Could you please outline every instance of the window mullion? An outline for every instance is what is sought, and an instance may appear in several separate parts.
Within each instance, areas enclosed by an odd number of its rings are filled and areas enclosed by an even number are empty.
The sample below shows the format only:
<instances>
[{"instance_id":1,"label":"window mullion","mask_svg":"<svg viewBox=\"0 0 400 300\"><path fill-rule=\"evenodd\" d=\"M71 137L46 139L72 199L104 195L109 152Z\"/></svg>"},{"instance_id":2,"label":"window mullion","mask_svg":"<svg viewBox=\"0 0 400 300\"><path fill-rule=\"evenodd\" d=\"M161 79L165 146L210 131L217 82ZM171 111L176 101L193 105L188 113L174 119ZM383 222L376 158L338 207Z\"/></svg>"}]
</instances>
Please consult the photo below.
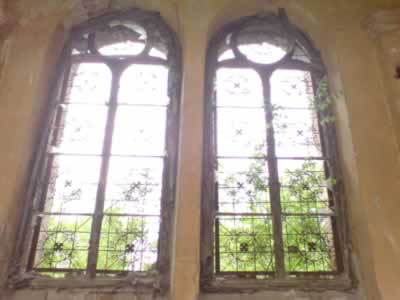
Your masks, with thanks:
<instances>
[{"instance_id":1,"label":"window mullion","mask_svg":"<svg viewBox=\"0 0 400 300\"><path fill-rule=\"evenodd\" d=\"M98 252L103 215L107 178L111 153L113 133L117 108L117 97L118 93L120 76L122 70L116 65L111 65L112 75L112 81L109 105L102 152L102 160L99 181L96 196L96 204L92 222L87 268L87 272L90 277L95 277L97 264Z\"/></svg>"},{"instance_id":2,"label":"window mullion","mask_svg":"<svg viewBox=\"0 0 400 300\"><path fill-rule=\"evenodd\" d=\"M284 251L282 231L281 209L280 194L280 187L278 169L278 165L275 148L274 130L273 123L273 115L271 99L271 91L270 78L272 74L269 70L266 72L259 72L262 81L263 89L263 94L265 106L266 126L267 155L269 186L269 191L271 206L273 226L274 249L276 272L276 277L281 278L285 277L284 256Z\"/></svg>"}]
</instances>

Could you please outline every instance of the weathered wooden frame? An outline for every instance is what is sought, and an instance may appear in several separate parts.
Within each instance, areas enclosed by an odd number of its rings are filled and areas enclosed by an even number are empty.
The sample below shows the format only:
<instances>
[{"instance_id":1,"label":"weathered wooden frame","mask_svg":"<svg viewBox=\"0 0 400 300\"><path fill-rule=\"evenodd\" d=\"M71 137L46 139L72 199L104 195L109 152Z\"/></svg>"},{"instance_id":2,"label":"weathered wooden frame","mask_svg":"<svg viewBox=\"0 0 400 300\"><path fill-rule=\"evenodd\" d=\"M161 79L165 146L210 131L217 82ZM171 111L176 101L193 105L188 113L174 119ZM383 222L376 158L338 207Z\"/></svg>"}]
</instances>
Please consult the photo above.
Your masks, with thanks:
<instances>
[{"instance_id":1,"label":"weathered wooden frame","mask_svg":"<svg viewBox=\"0 0 400 300\"><path fill-rule=\"evenodd\" d=\"M45 285L61 287L71 285L71 279L46 279L32 272L35 244L45 199L43 191L48 181L48 166L52 164L47 157L47 149L58 132L52 132L51 128L59 121L57 110L58 104L63 100L71 65L75 63L88 62L101 62L109 66L112 73L112 81L105 135L103 146L101 173L96 199L96 206L93 218L87 269L83 270L88 274L75 277L77 286L106 286L124 283L129 286L133 277L138 284L142 283L146 286L157 287L164 290L168 288L171 251L172 226L175 197L175 184L177 160L178 129L179 123L181 78L181 49L176 34L157 12L151 12L138 9L129 10L107 14L90 20L72 28L55 70L56 77L50 88L47 107L40 130L42 131L40 142L35 150L35 158L30 170L30 180L26 195L13 263L10 269L9 284L15 287L30 285ZM168 87L168 94L170 101L167 109L166 140L166 154L164 158L164 166L162 182L161 221L159 236L157 270L153 272L140 272L136 275L125 271L127 279L96 279L96 265L101 222L103 215L104 193L106 182L110 152L113 127L116 110L116 103L119 80L122 71L132 64L155 64L164 65L169 68ZM147 30L148 38L145 49L139 55L125 56L103 56L91 48L89 39L89 46L90 54L72 55L72 44L75 39L100 29L111 20L124 20L133 21ZM149 55L150 48L157 45L166 46L168 52L166 60ZM53 271L75 272L80 270L57 270Z\"/></svg>"},{"instance_id":2,"label":"weathered wooden frame","mask_svg":"<svg viewBox=\"0 0 400 300\"><path fill-rule=\"evenodd\" d=\"M216 70L221 67L228 68L251 68L259 74L262 81L266 111L266 121L272 121L270 94L269 77L275 69L289 69L310 71L315 88L321 80L326 78L326 71L319 53L314 47L309 38L289 21L284 10L280 9L278 14L271 13L243 18L225 26L210 40L207 56L204 116L205 129L204 134L203 189L202 201L201 254L201 286L204 291L219 292L227 292L273 288L297 287L305 289L349 289L355 281L350 265L350 244L346 214L346 207L344 190L337 151L336 131L334 121L319 127L323 154L329 160L329 164L325 164L326 173L336 179L334 192L330 193L330 199L334 202L335 214L332 218L335 230L334 235L336 240L337 272L293 273L285 273L283 248L281 215L291 215L282 213L279 201L271 201L271 207L273 223L276 273L249 273L267 275L267 279L259 279L248 277L246 272L215 273L214 268L214 255L213 250L214 244L213 229L216 213L215 199L217 192L214 173L216 138L216 125L214 108L215 98L215 90L214 86ZM254 20L264 22L270 26L281 26L292 39L294 44L301 46L310 57L310 63L294 59L291 51L281 60L272 64L260 64L250 61L238 50L237 39L239 32ZM272 137L273 126L268 126L267 142L268 148L273 150L265 156L269 171L270 199L279 199L279 180L277 172L277 158L273 148L274 141ZM218 51L225 47L228 35L229 46L236 57L218 62ZM330 106L327 110L317 112L319 120L334 115L334 108ZM316 99L322 103L327 100L328 95L319 95L317 90L314 90Z\"/></svg>"}]
</instances>

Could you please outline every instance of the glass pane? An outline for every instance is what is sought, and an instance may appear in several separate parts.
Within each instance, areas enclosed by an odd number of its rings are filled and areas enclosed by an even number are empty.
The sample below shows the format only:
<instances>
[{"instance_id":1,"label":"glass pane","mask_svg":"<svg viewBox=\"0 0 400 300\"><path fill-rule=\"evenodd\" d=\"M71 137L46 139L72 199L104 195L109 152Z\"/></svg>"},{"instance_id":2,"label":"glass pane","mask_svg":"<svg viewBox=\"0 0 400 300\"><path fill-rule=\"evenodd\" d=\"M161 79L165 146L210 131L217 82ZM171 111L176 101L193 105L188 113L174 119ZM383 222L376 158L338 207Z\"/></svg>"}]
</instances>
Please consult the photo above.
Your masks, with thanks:
<instances>
[{"instance_id":1,"label":"glass pane","mask_svg":"<svg viewBox=\"0 0 400 300\"><path fill-rule=\"evenodd\" d=\"M168 50L165 47L161 48L162 47L157 48L153 47L149 52L149 55L155 57L160 58L166 60L167 60L167 54Z\"/></svg>"},{"instance_id":2,"label":"glass pane","mask_svg":"<svg viewBox=\"0 0 400 300\"><path fill-rule=\"evenodd\" d=\"M240 212L265 213L270 211L269 201L268 186L267 168L265 160L261 159L257 160L237 159L218 159L218 172L217 177L218 181L219 193L218 203L220 212Z\"/></svg>"},{"instance_id":3,"label":"glass pane","mask_svg":"<svg viewBox=\"0 0 400 300\"><path fill-rule=\"evenodd\" d=\"M318 120L313 110L305 109L287 109L285 110L275 110L274 115L274 122L273 120L275 137L276 151L277 156L285 157L286 156L309 157L322 155L321 147L318 124Z\"/></svg>"},{"instance_id":4,"label":"glass pane","mask_svg":"<svg viewBox=\"0 0 400 300\"><path fill-rule=\"evenodd\" d=\"M97 188L99 178L101 158L91 157L67 156L58 155L54 157L47 189L47 197L45 207L46 212L81 213L92 213L94 210Z\"/></svg>"},{"instance_id":5,"label":"glass pane","mask_svg":"<svg viewBox=\"0 0 400 300\"><path fill-rule=\"evenodd\" d=\"M263 107L264 103L262 85L260 78L256 71L249 69L226 69L222 68L217 70L216 88L217 86L217 106L242 107Z\"/></svg>"},{"instance_id":6,"label":"glass pane","mask_svg":"<svg viewBox=\"0 0 400 300\"><path fill-rule=\"evenodd\" d=\"M254 188L264 189L268 184L268 177L267 164L265 160L259 159L218 159L218 172L217 176L220 187L229 187L234 188L244 186L254 185Z\"/></svg>"},{"instance_id":7,"label":"glass pane","mask_svg":"<svg viewBox=\"0 0 400 300\"><path fill-rule=\"evenodd\" d=\"M251 61L262 64L271 64L280 61L287 53L280 48L267 42L264 42L259 44L254 43L251 44L239 45L238 49L242 53Z\"/></svg>"},{"instance_id":8,"label":"glass pane","mask_svg":"<svg viewBox=\"0 0 400 300\"><path fill-rule=\"evenodd\" d=\"M36 268L76 269L86 269L89 244L91 225L91 217L83 216L67 216L51 215L42 218L34 266Z\"/></svg>"},{"instance_id":9,"label":"glass pane","mask_svg":"<svg viewBox=\"0 0 400 300\"><path fill-rule=\"evenodd\" d=\"M99 253L97 264L97 269L102 270L129 271L148 271L156 269L159 230L159 217L128 217L106 216L103 220L100 242Z\"/></svg>"},{"instance_id":10,"label":"glass pane","mask_svg":"<svg viewBox=\"0 0 400 300\"><path fill-rule=\"evenodd\" d=\"M101 154L102 152L107 112L107 108L104 106L76 105L61 105L60 109L63 109L63 115L59 127L53 130L58 130L58 134L52 150L56 152L67 153L90 154Z\"/></svg>"},{"instance_id":11,"label":"glass pane","mask_svg":"<svg viewBox=\"0 0 400 300\"><path fill-rule=\"evenodd\" d=\"M291 272L327 272L336 270L336 262L334 242L332 227L332 219L329 217L316 216L311 217L307 216L296 216L294 217L283 217L282 221L286 271Z\"/></svg>"},{"instance_id":12,"label":"glass pane","mask_svg":"<svg viewBox=\"0 0 400 300\"><path fill-rule=\"evenodd\" d=\"M270 83L271 81L272 104L277 108L299 108L314 109L314 95L312 82L310 73L305 71L293 70L278 70L273 73Z\"/></svg>"},{"instance_id":13,"label":"glass pane","mask_svg":"<svg viewBox=\"0 0 400 300\"><path fill-rule=\"evenodd\" d=\"M103 104L109 101L112 78L111 72L108 66L102 63L82 63L72 65L67 90L65 101L66 102L74 103L79 102L95 104Z\"/></svg>"},{"instance_id":14,"label":"glass pane","mask_svg":"<svg viewBox=\"0 0 400 300\"><path fill-rule=\"evenodd\" d=\"M250 22L239 32L237 40L239 51L247 57L251 61L262 64L271 64L280 60L289 52L291 44L283 27L279 25L264 22L257 20L253 20L250 25Z\"/></svg>"},{"instance_id":15,"label":"glass pane","mask_svg":"<svg viewBox=\"0 0 400 300\"><path fill-rule=\"evenodd\" d=\"M220 50L220 53L218 57L218 61L220 62L225 60L229 60L230 59L235 58L235 56L232 50L230 49L223 51Z\"/></svg>"},{"instance_id":16,"label":"glass pane","mask_svg":"<svg viewBox=\"0 0 400 300\"><path fill-rule=\"evenodd\" d=\"M102 29L96 32L94 44L96 49L103 55L118 55L122 56L127 55L139 55L144 49L146 44L147 36L146 30L142 26L130 21L121 21L113 20Z\"/></svg>"},{"instance_id":17,"label":"glass pane","mask_svg":"<svg viewBox=\"0 0 400 300\"><path fill-rule=\"evenodd\" d=\"M217 124L218 132L218 156L264 156L266 152L266 129L265 114L263 109L242 109L218 108Z\"/></svg>"},{"instance_id":18,"label":"glass pane","mask_svg":"<svg viewBox=\"0 0 400 300\"><path fill-rule=\"evenodd\" d=\"M301 46L300 45L296 45L293 55L293 59L301 61L308 63L310 63L312 59L311 55Z\"/></svg>"},{"instance_id":19,"label":"glass pane","mask_svg":"<svg viewBox=\"0 0 400 300\"><path fill-rule=\"evenodd\" d=\"M154 105L166 105L169 103L168 90L168 70L165 66L155 65L139 65L133 64L128 67L121 76L119 93L118 98L119 103L131 104Z\"/></svg>"},{"instance_id":20,"label":"glass pane","mask_svg":"<svg viewBox=\"0 0 400 300\"><path fill-rule=\"evenodd\" d=\"M267 217L219 217L217 220L216 230L218 230L219 240L219 246L216 250L219 252L220 262L220 272L273 272L275 267L274 262L273 246L272 223L271 219Z\"/></svg>"},{"instance_id":21,"label":"glass pane","mask_svg":"<svg viewBox=\"0 0 400 300\"><path fill-rule=\"evenodd\" d=\"M163 160L155 158L118 158L112 157L110 163L110 168L108 177L108 181L105 204L105 212L110 213L145 214L160 215L161 186L163 167Z\"/></svg>"},{"instance_id":22,"label":"glass pane","mask_svg":"<svg viewBox=\"0 0 400 300\"><path fill-rule=\"evenodd\" d=\"M267 186L263 189L257 190L253 190L249 188L246 189L242 188L229 188L223 187L219 189L218 204L218 208L219 212L232 213L239 213L243 212L250 213L266 213L270 211L270 207L269 196Z\"/></svg>"},{"instance_id":23,"label":"glass pane","mask_svg":"<svg viewBox=\"0 0 400 300\"><path fill-rule=\"evenodd\" d=\"M332 188L335 183L333 179L327 179L324 170L323 161L279 160L278 165L280 175L281 189L281 202L283 211L289 213L332 213L329 202L328 188Z\"/></svg>"},{"instance_id":24,"label":"glass pane","mask_svg":"<svg viewBox=\"0 0 400 300\"><path fill-rule=\"evenodd\" d=\"M289 39L285 28L284 28L278 24L273 24L257 20L253 20L249 23L247 23L245 27L241 29L237 37L238 49L243 54L251 61L262 64L269 64L274 63L280 60L290 51L291 43Z\"/></svg>"},{"instance_id":25,"label":"glass pane","mask_svg":"<svg viewBox=\"0 0 400 300\"><path fill-rule=\"evenodd\" d=\"M162 107L132 107L120 106L117 111L113 140L112 154L129 155L163 156L165 151L166 117L166 108Z\"/></svg>"},{"instance_id":26,"label":"glass pane","mask_svg":"<svg viewBox=\"0 0 400 300\"><path fill-rule=\"evenodd\" d=\"M120 56L129 55L137 55L141 53L144 49L145 47L145 43L141 42L135 42L127 40L123 42L115 43L109 45L103 46L99 48L99 52L103 55L122 55Z\"/></svg>"}]
</instances>

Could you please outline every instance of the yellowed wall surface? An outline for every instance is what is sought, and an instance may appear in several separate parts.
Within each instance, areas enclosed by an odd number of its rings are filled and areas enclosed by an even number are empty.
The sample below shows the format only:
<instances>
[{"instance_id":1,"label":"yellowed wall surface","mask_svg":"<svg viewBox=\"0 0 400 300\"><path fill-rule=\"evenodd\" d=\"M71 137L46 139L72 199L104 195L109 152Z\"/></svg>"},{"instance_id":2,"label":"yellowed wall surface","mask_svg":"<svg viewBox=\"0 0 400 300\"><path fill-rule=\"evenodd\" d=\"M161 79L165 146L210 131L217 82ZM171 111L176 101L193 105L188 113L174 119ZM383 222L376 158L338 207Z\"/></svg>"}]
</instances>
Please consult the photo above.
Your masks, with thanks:
<instances>
[{"instance_id":1,"label":"yellowed wall surface","mask_svg":"<svg viewBox=\"0 0 400 300\"><path fill-rule=\"evenodd\" d=\"M85 20L88 16L129 7L137 7L159 11L179 36L183 50L183 75L180 137L171 283L169 298L178 300L259 299L313 299L348 300L352 299L387 300L400 300L400 163L399 158L400 128L400 81L394 78L396 65L400 65L400 1L396 0L207 0L92 0L94 5L88 8L78 0L10 0L0 2L4 6L0 21L0 204L0 286L5 286L0 292L4 299L56 300L65 299L154 299L152 295L136 295L132 292L89 290L38 290L24 289L15 292L5 289L8 268L15 246L16 234L27 181L30 177L27 172L40 129L40 121L48 88L54 78L51 74L65 34L71 26ZM293 23L309 34L321 52L328 69L332 88L343 95L336 103L337 123L342 164L345 180L354 269L359 282L354 290L346 292L310 292L286 290L249 294L215 295L201 294L199 290L201 170L202 153L204 73L207 42L214 32L224 24L239 17L277 9L284 6Z\"/></svg>"}]
</instances>

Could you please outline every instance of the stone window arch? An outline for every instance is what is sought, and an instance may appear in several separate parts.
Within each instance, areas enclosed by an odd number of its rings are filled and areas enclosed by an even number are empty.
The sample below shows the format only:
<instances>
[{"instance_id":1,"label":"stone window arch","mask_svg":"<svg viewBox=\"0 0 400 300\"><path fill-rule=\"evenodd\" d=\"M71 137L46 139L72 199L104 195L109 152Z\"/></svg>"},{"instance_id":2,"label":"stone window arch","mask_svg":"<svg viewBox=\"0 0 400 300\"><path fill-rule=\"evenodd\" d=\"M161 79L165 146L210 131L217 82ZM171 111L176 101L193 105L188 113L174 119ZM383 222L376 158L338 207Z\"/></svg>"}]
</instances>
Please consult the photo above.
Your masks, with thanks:
<instances>
[{"instance_id":1,"label":"stone window arch","mask_svg":"<svg viewBox=\"0 0 400 300\"><path fill-rule=\"evenodd\" d=\"M139 273L154 277L167 274L169 269L169 245L175 187L177 131L178 127L181 72L180 67L180 47L175 34L158 13L133 9L94 18L72 28L60 59L56 81L49 100L48 125L43 130L43 140L39 146L37 157L32 176L32 196L27 207L18 246L17 261L13 276L28 272L35 276L56 278L73 277L106 278Z\"/></svg>"},{"instance_id":2,"label":"stone window arch","mask_svg":"<svg viewBox=\"0 0 400 300\"><path fill-rule=\"evenodd\" d=\"M279 10L279 14L271 13L242 18L223 27L211 40L208 48L206 82L202 222L202 286L211 289L227 287L226 283L232 279L230 288L241 288L243 284L235 285L235 280L247 281L249 287L264 287L267 278L270 285L289 284L306 280L307 284L347 277L347 251L344 246L345 230L342 184L336 150L335 118L332 105L335 97L329 93L325 67L319 54L308 37L289 21L284 10Z\"/></svg>"}]
</instances>

